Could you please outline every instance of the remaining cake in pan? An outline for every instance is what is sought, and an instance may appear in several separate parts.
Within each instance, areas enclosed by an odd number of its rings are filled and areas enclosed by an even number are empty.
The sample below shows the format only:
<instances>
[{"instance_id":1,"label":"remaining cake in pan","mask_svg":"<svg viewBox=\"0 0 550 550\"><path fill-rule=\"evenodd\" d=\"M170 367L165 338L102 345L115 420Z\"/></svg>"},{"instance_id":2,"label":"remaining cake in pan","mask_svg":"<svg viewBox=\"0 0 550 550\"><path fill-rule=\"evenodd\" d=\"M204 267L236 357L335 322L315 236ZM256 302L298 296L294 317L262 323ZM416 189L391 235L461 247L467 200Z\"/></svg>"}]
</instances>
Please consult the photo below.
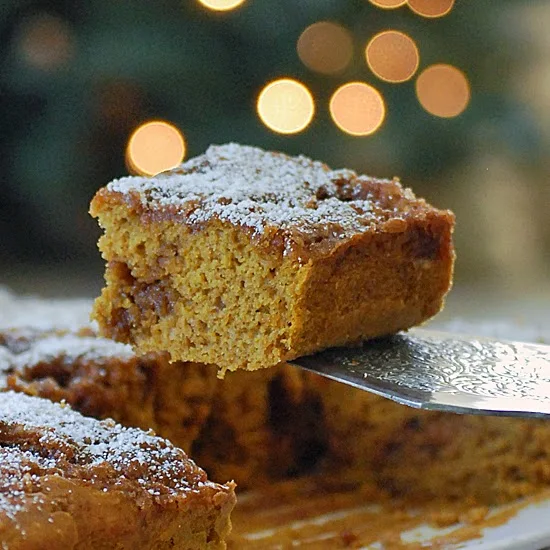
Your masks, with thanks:
<instances>
[{"instance_id":1,"label":"remaining cake in pan","mask_svg":"<svg viewBox=\"0 0 550 550\"><path fill-rule=\"evenodd\" d=\"M490 506L534 494L550 487L550 424L548 420L466 415L418 410L397 404L387 399L314 375L308 375L306 385L320 396L327 437L327 450L323 467L326 474L337 472L341 477L375 486L388 495L419 503L435 499L470 500L472 504Z\"/></svg>"},{"instance_id":2,"label":"remaining cake in pan","mask_svg":"<svg viewBox=\"0 0 550 550\"><path fill-rule=\"evenodd\" d=\"M217 382L209 416L190 449L191 456L216 480L235 479L240 490L254 488L268 483L313 471L326 451L326 434L319 395L304 385L306 373L289 365L283 364L270 369L261 369L255 372L237 372Z\"/></svg>"},{"instance_id":3,"label":"remaining cake in pan","mask_svg":"<svg viewBox=\"0 0 550 550\"><path fill-rule=\"evenodd\" d=\"M227 547L224 541L230 530L230 513L235 503L234 484L219 485L209 481L204 471L197 467L185 454L167 441L137 429L124 428L112 421L99 421L84 417L65 406L14 392L0 394L0 539L4 549L72 548L85 549L118 548L149 549L153 548L218 549Z\"/></svg>"},{"instance_id":4,"label":"remaining cake in pan","mask_svg":"<svg viewBox=\"0 0 550 550\"><path fill-rule=\"evenodd\" d=\"M188 363L169 363L164 355L136 356L128 346L97 336L88 327L75 332L21 328L0 331L0 391L12 390L57 401L65 401L81 413L101 419L112 418L123 425L151 429L185 450L207 470L213 480L235 479L242 489L313 469L322 450L323 426L317 416L319 408L314 405L316 398L303 385L304 373L292 367L282 366L251 373L237 373L226 380L218 380L214 369L207 365ZM46 319L42 319L38 325L46 325Z\"/></svg>"},{"instance_id":5,"label":"remaining cake in pan","mask_svg":"<svg viewBox=\"0 0 550 550\"><path fill-rule=\"evenodd\" d=\"M210 147L206 153L154 178L130 177L112 182L95 195L90 209L106 232L98 244L107 263L105 288L95 304L94 315L104 335L132 345L142 353L167 351L172 359L218 365L220 371L266 367L330 346L343 345L405 329L423 322L439 311L451 283L454 254L451 240L454 218L450 212L435 209L393 180L378 180L347 170L331 170L324 164L302 157L292 157L251 147L232 144Z\"/></svg>"},{"instance_id":6,"label":"remaining cake in pan","mask_svg":"<svg viewBox=\"0 0 550 550\"><path fill-rule=\"evenodd\" d=\"M209 364L169 363L163 355L137 358L129 347L95 336L88 328L72 333L19 328L0 332L0 389L12 389L68 402L82 412L99 417L111 416L125 424L151 428L185 450L206 470L213 481L235 480L243 490L292 476L315 472L375 488L382 494L399 496L417 503L436 498L471 499L475 504L486 505L511 500L550 487L550 428L549 421L470 416L418 411L284 364L254 372L237 372L220 381Z\"/></svg>"},{"instance_id":7,"label":"remaining cake in pan","mask_svg":"<svg viewBox=\"0 0 550 550\"><path fill-rule=\"evenodd\" d=\"M0 330L0 391L10 389L59 401L64 400L80 412L96 418L112 418L124 425L153 430L188 451L209 414L216 381L215 372L203 365L185 364L170 364L164 355L137 357L129 347L97 336L88 328L76 332L19 328Z\"/></svg>"}]
</instances>

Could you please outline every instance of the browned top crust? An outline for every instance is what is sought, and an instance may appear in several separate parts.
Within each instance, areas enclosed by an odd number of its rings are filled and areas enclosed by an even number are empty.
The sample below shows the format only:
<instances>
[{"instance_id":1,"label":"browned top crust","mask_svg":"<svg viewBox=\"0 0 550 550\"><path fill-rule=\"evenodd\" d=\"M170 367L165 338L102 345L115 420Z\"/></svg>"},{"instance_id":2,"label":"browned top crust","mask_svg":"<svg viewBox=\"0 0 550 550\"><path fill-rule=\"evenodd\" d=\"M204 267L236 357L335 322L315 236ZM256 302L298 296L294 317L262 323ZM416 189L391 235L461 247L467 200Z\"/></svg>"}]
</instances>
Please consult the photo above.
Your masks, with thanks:
<instances>
[{"instance_id":1,"label":"browned top crust","mask_svg":"<svg viewBox=\"0 0 550 550\"><path fill-rule=\"evenodd\" d=\"M279 245L285 253L296 251L303 253L328 249L356 235L377 231L397 232L404 231L411 217L441 216L452 225L454 218L450 212L437 210L400 185L398 180L377 179L357 174L350 169L332 170L326 165L303 156L291 157L281 153L264 151L258 148L231 143L226 145L212 146L202 155L194 158L174 169L151 178L128 177L113 181L97 193L92 202L91 213L96 217L107 207L122 202L139 215L144 223L170 218L195 230L214 218L241 227L264 243Z\"/></svg>"},{"instance_id":2,"label":"browned top crust","mask_svg":"<svg viewBox=\"0 0 550 550\"><path fill-rule=\"evenodd\" d=\"M220 490L220 486L208 481L206 473L194 464L185 453L167 441L141 430L123 427L110 420L101 422L81 415L69 407L19 393L9 392L0 395L0 513L14 518L29 499L40 498L40 482L46 476L59 476L85 486L92 486L99 490L119 490L132 497L138 502L151 501L164 506L200 489L209 486Z\"/></svg>"}]
</instances>

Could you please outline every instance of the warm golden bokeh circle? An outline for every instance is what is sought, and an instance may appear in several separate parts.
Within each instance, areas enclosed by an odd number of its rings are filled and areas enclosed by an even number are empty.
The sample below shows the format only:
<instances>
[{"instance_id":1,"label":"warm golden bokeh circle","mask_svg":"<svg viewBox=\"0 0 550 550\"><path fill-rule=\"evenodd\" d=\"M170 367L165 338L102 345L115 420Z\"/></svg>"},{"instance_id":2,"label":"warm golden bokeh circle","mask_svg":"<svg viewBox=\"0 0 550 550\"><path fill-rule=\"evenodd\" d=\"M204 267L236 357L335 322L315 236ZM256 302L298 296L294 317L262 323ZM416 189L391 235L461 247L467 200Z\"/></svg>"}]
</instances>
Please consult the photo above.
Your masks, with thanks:
<instances>
[{"instance_id":1,"label":"warm golden bokeh circle","mask_svg":"<svg viewBox=\"0 0 550 550\"><path fill-rule=\"evenodd\" d=\"M450 65L444 64L437 64L429 67L422 72L417 79L416 84L416 93L419 101L425 110L434 115L439 117L448 118L454 117L462 113L466 108L470 100L470 86L466 75L458 69Z\"/></svg>"},{"instance_id":2,"label":"warm golden bokeh circle","mask_svg":"<svg viewBox=\"0 0 550 550\"><path fill-rule=\"evenodd\" d=\"M385 9L394 9L404 5L407 3L407 0L369 0L372 4L378 7Z\"/></svg>"},{"instance_id":3,"label":"warm golden bokeh circle","mask_svg":"<svg viewBox=\"0 0 550 550\"><path fill-rule=\"evenodd\" d=\"M185 156L186 150L185 140L180 130L170 123L159 120L145 122L135 130L129 139L126 151L126 163L131 173L150 176L172 168L180 164Z\"/></svg>"},{"instance_id":4,"label":"warm golden bokeh circle","mask_svg":"<svg viewBox=\"0 0 550 550\"><path fill-rule=\"evenodd\" d=\"M408 4L412 11L413 11L419 15L429 18L435 18L444 16L450 12L454 4L454 0L408 0Z\"/></svg>"},{"instance_id":5,"label":"warm golden bokeh circle","mask_svg":"<svg viewBox=\"0 0 550 550\"><path fill-rule=\"evenodd\" d=\"M386 110L382 95L374 87L362 82L350 82L337 89L330 101L330 113L334 122L342 131L355 136L365 136L370 135L377 131L384 121Z\"/></svg>"},{"instance_id":6,"label":"warm golden bokeh circle","mask_svg":"<svg viewBox=\"0 0 550 550\"><path fill-rule=\"evenodd\" d=\"M322 21L313 24L306 28L301 34L297 43L297 52L302 62L310 69L314 71L326 74L332 74L337 73L345 69L352 59L353 51L353 44L351 35L347 29L340 25L329 21Z\"/></svg>"},{"instance_id":7,"label":"warm golden bokeh circle","mask_svg":"<svg viewBox=\"0 0 550 550\"><path fill-rule=\"evenodd\" d=\"M374 36L367 45L365 52L367 63L372 72L381 79L386 81L395 83L404 82L410 79L415 73L419 64L419 53L415 41L407 35L399 31L389 30L380 33Z\"/></svg>"},{"instance_id":8,"label":"warm golden bokeh circle","mask_svg":"<svg viewBox=\"0 0 550 550\"><path fill-rule=\"evenodd\" d=\"M257 111L260 118L266 126L277 133L288 134L298 133L306 128L310 123L314 115L315 109L313 97L307 87L297 80L286 78L273 81L265 86L258 96L257 105Z\"/></svg>"},{"instance_id":9,"label":"warm golden bokeh circle","mask_svg":"<svg viewBox=\"0 0 550 550\"><path fill-rule=\"evenodd\" d=\"M246 0L198 0L201 4L209 9L216 11L228 11L236 8L243 4Z\"/></svg>"}]
</instances>

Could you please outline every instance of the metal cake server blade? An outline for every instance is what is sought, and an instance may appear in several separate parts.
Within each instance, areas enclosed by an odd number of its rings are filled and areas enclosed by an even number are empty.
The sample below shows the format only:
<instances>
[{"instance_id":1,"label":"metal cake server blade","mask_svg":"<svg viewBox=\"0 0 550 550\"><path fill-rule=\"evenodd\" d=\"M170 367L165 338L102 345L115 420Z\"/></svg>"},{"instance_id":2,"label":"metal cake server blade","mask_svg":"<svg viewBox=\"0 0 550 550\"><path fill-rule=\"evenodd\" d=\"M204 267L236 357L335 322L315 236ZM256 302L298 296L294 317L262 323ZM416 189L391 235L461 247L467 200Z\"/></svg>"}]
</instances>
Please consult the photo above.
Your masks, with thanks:
<instances>
[{"instance_id":1,"label":"metal cake server blade","mask_svg":"<svg viewBox=\"0 0 550 550\"><path fill-rule=\"evenodd\" d=\"M313 355L296 359L291 363L321 375L388 398L402 404L422 409L446 411L463 414L478 414L508 416L537 417L550 416L550 346L516 342L507 342L420 329L415 329L408 332L366 342L359 347L333 348Z\"/></svg>"}]
</instances>

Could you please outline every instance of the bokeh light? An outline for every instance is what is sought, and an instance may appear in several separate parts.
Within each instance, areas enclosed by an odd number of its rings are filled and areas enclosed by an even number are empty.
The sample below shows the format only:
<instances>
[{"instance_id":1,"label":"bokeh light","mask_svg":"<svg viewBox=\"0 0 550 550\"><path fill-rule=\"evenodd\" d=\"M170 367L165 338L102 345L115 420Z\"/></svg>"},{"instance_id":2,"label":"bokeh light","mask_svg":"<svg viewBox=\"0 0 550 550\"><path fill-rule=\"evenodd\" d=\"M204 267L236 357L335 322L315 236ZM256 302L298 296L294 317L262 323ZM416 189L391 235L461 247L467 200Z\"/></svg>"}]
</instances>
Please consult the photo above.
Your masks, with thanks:
<instances>
[{"instance_id":1,"label":"bokeh light","mask_svg":"<svg viewBox=\"0 0 550 550\"><path fill-rule=\"evenodd\" d=\"M200 3L207 8L216 11L229 11L238 7L243 4L246 0L199 0Z\"/></svg>"},{"instance_id":2,"label":"bokeh light","mask_svg":"<svg viewBox=\"0 0 550 550\"><path fill-rule=\"evenodd\" d=\"M126 151L126 161L128 169L134 174L147 175L154 175L179 165L185 156L186 150L185 140L180 130L170 123L159 120L153 120L145 123L137 128L130 137Z\"/></svg>"},{"instance_id":3,"label":"bokeh light","mask_svg":"<svg viewBox=\"0 0 550 550\"><path fill-rule=\"evenodd\" d=\"M345 69L352 59L353 51L353 44L351 35L347 29L340 25L329 21L321 21L311 25L304 30L299 38L297 45L297 52L302 62L310 69L314 71L326 74L332 74L337 73Z\"/></svg>"},{"instance_id":4,"label":"bokeh light","mask_svg":"<svg viewBox=\"0 0 550 550\"><path fill-rule=\"evenodd\" d=\"M422 72L417 79L416 84L416 93L419 101L425 110L438 117L449 118L457 116L465 110L470 100L470 86L467 78L464 73L455 67L445 64L437 64L429 67Z\"/></svg>"},{"instance_id":5,"label":"bokeh light","mask_svg":"<svg viewBox=\"0 0 550 550\"><path fill-rule=\"evenodd\" d=\"M442 17L450 12L454 4L454 0L408 0L408 4L412 11L424 17L433 18Z\"/></svg>"},{"instance_id":6,"label":"bokeh light","mask_svg":"<svg viewBox=\"0 0 550 550\"><path fill-rule=\"evenodd\" d=\"M260 118L267 127L276 132L284 134L290 134L297 133L303 130L311 123L315 110L313 96L306 86L294 79L284 78L272 82L266 85L259 95L257 103L257 111Z\"/></svg>"},{"instance_id":7,"label":"bokeh light","mask_svg":"<svg viewBox=\"0 0 550 550\"><path fill-rule=\"evenodd\" d=\"M389 30L380 33L373 37L368 44L365 51L367 63L372 72L381 79L389 82L398 83L408 81L415 73L419 64L419 56L418 49L414 40L407 35L399 31Z\"/></svg>"},{"instance_id":8,"label":"bokeh light","mask_svg":"<svg viewBox=\"0 0 550 550\"><path fill-rule=\"evenodd\" d=\"M355 136L365 136L370 135L377 131L384 121L386 109L382 95L374 87L362 82L350 82L340 87L333 95L330 101L330 113L335 123L342 131Z\"/></svg>"},{"instance_id":9,"label":"bokeh light","mask_svg":"<svg viewBox=\"0 0 550 550\"><path fill-rule=\"evenodd\" d=\"M48 14L40 14L32 17L23 23L18 33L18 49L21 56L28 65L41 70L48 71L59 69L69 61L74 53L74 41L72 32L67 22L58 17Z\"/></svg>"},{"instance_id":10,"label":"bokeh light","mask_svg":"<svg viewBox=\"0 0 550 550\"><path fill-rule=\"evenodd\" d=\"M378 7L385 9L394 9L402 6L406 4L408 0L369 0L372 4Z\"/></svg>"}]
</instances>

